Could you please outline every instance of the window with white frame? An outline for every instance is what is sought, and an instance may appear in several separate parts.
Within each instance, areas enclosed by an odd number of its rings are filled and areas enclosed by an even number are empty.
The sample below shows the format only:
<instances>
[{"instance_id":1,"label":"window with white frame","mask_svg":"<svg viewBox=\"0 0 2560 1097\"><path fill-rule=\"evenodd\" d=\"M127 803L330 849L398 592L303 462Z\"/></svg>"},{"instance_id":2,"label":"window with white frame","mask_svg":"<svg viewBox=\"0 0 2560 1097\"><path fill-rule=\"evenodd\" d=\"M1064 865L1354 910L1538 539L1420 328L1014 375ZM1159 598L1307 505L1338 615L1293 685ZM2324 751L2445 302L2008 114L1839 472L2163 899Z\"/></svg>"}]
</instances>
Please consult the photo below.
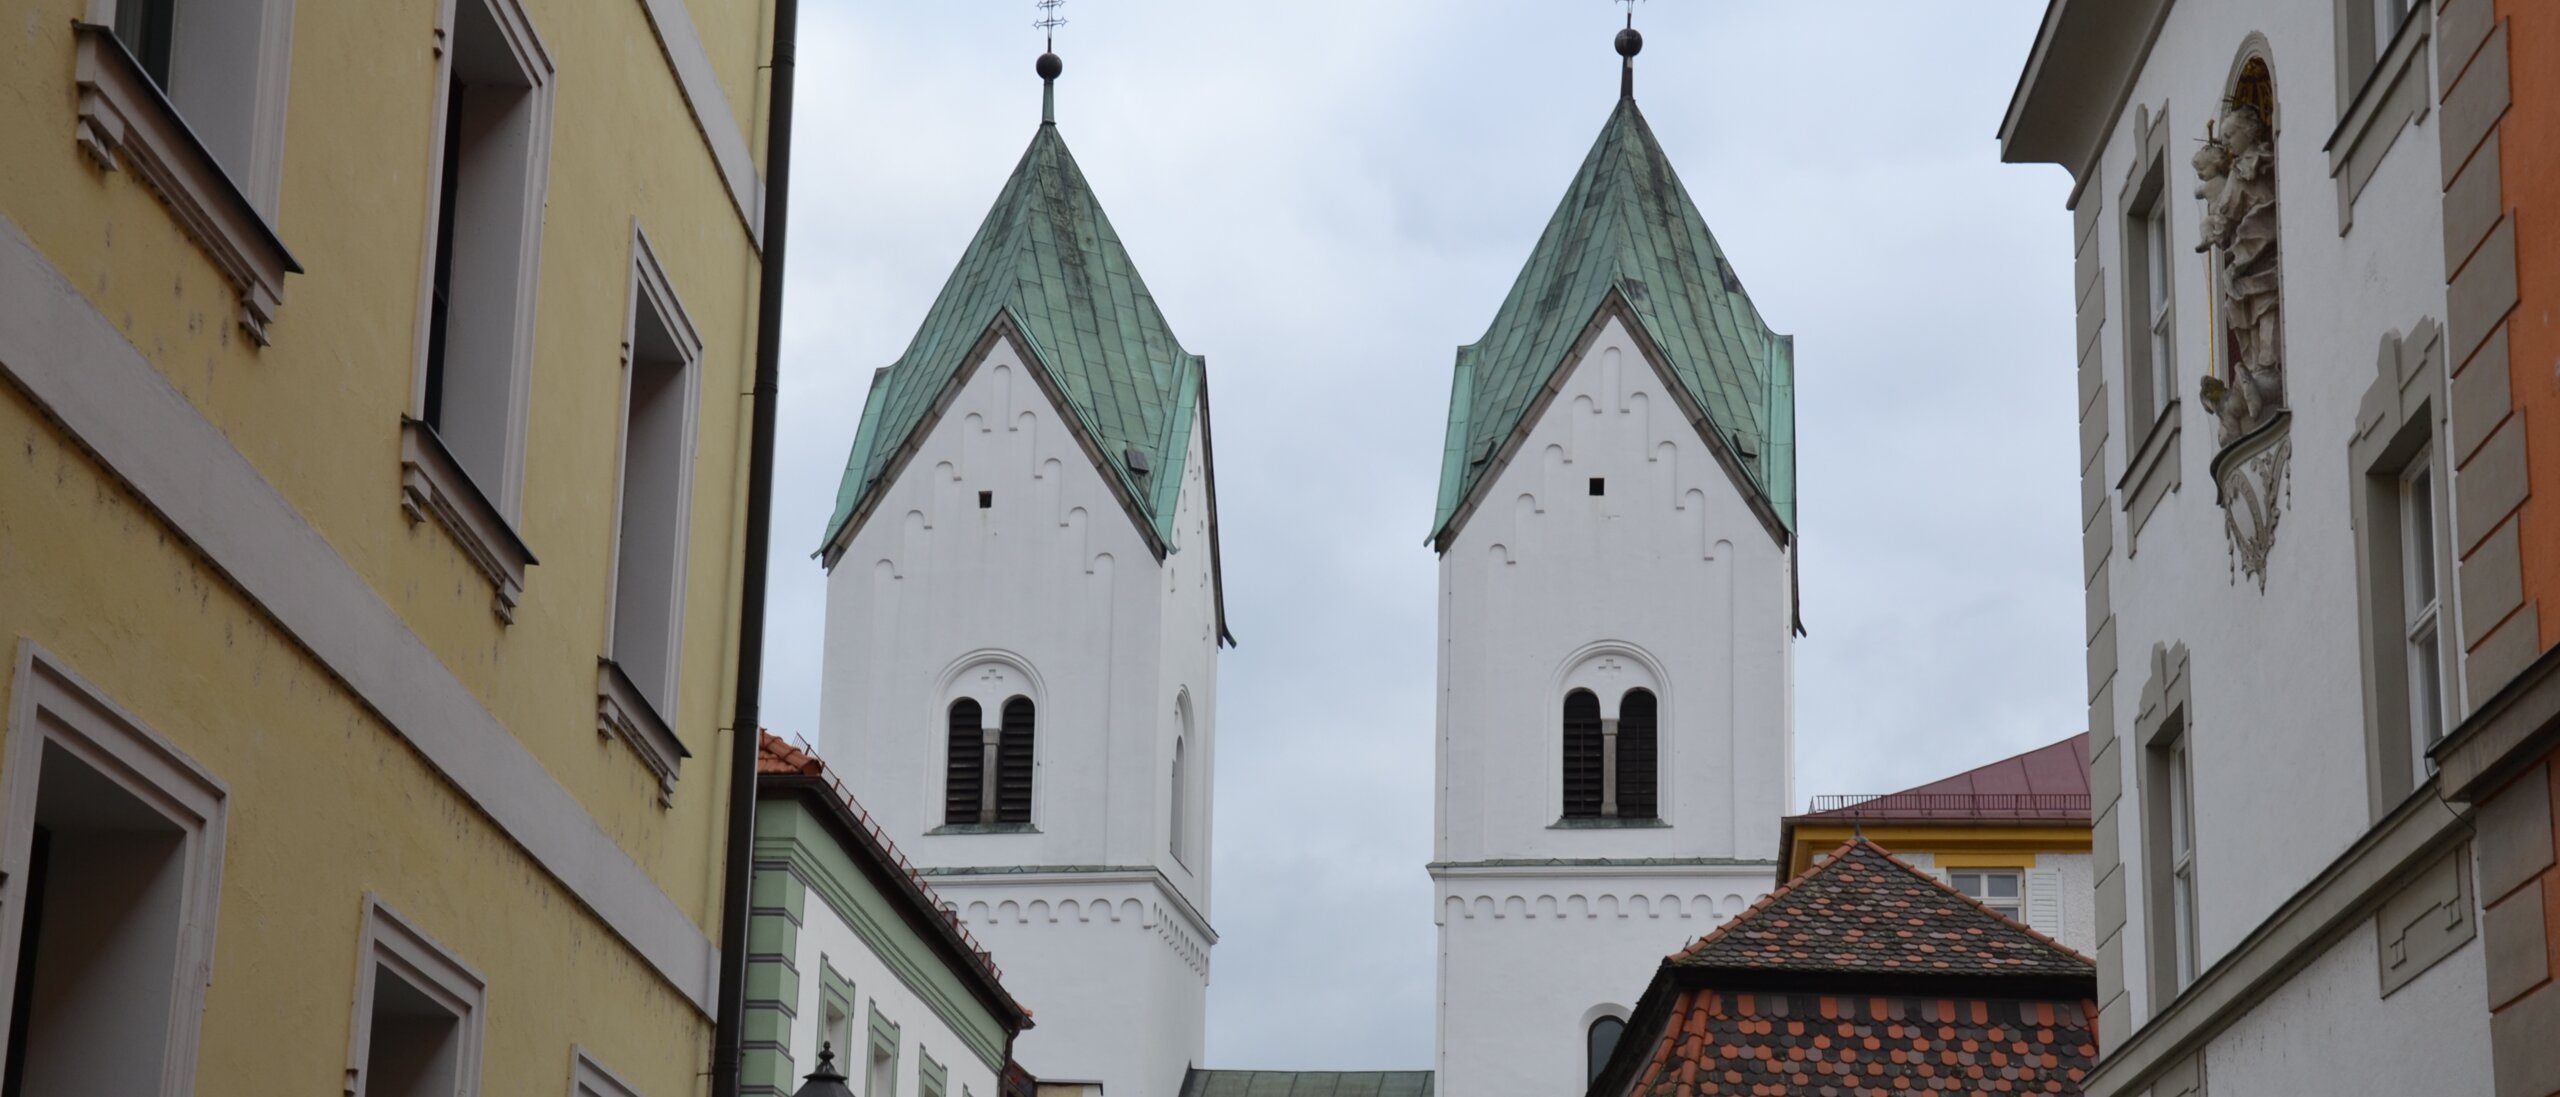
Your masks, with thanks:
<instances>
[{"instance_id":1,"label":"window with white frame","mask_svg":"<svg viewBox=\"0 0 2560 1097\"><path fill-rule=\"evenodd\" d=\"M2167 912L2171 926L2168 938L2173 988L2182 992L2197 976L2199 951L2192 785L2189 752L2183 737L2164 748L2168 846L2164 851L2170 903Z\"/></svg>"},{"instance_id":2,"label":"window with white frame","mask_svg":"<svg viewBox=\"0 0 2560 1097\"><path fill-rule=\"evenodd\" d=\"M618 516L613 559L613 597L608 656L661 723L673 721L681 666L681 629L701 344L645 238L635 233L629 329L626 334Z\"/></svg>"},{"instance_id":3,"label":"window with white frame","mask_svg":"<svg viewBox=\"0 0 2560 1097\"><path fill-rule=\"evenodd\" d=\"M357 995L347 1070L349 1097L474 1097L478 1095L486 980L461 960L371 894L364 898Z\"/></svg>"},{"instance_id":4,"label":"window with white frame","mask_svg":"<svg viewBox=\"0 0 2560 1097\"><path fill-rule=\"evenodd\" d=\"M2441 601L2437 578L2437 533L2431 463L2422 453L2401 476L2399 496L2404 627L2408 673L2413 774L2424 774L2432 768L2426 752L2443 736L2445 728L2444 681L2440 626Z\"/></svg>"},{"instance_id":5,"label":"window with white frame","mask_svg":"<svg viewBox=\"0 0 2560 1097\"><path fill-rule=\"evenodd\" d=\"M1949 883L1955 890L1982 903L1986 907L2015 921L2025 922L2022 882L2023 873L2010 869L1959 869L1949 872Z\"/></svg>"},{"instance_id":6,"label":"window with white frame","mask_svg":"<svg viewBox=\"0 0 2560 1097\"><path fill-rule=\"evenodd\" d=\"M1169 783L1169 852L1178 862L1184 858L1184 816L1186 789L1185 775L1184 740L1178 735L1174 744Z\"/></svg>"},{"instance_id":7,"label":"window with white frame","mask_svg":"<svg viewBox=\"0 0 2560 1097\"><path fill-rule=\"evenodd\" d=\"M2155 201L2143 220L2144 233L2147 317L2150 375L2150 398L2154 414L2176 399L2176 376L2171 307L2169 233L2166 202Z\"/></svg>"},{"instance_id":8,"label":"window with white frame","mask_svg":"<svg viewBox=\"0 0 2560 1097\"><path fill-rule=\"evenodd\" d=\"M118 710L99 693L31 644L22 645L14 689L21 702L7 740L5 847L0 847L0 1032L5 1032L5 1064L0 1064L0 1094L107 1093L168 1097L189 1092L194 1083L197 1039L215 936L227 801L224 787L162 737Z\"/></svg>"},{"instance_id":9,"label":"window with white frame","mask_svg":"<svg viewBox=\"0 0 2560 1097\"><path fill-rule=\"evenodd\" d=\"M2374 52L2377 58L2388 50L2398 31L2410 15L2413 0L2370 0L2373 11L2373 32Z\"/></svg>"},{"instance_id":10,"label":"window with white frame","mask_svg":"<svg viewBox=\"0 0 2560 1097\"><path fill-rule=\"evenodd\" d=\"M512 521L519 505L526 394L533 333L533 303L548 158L552 66L518 0L454 0L438 117L437 174L416 414L500 515Z\"/></svg>"}]
</instances>

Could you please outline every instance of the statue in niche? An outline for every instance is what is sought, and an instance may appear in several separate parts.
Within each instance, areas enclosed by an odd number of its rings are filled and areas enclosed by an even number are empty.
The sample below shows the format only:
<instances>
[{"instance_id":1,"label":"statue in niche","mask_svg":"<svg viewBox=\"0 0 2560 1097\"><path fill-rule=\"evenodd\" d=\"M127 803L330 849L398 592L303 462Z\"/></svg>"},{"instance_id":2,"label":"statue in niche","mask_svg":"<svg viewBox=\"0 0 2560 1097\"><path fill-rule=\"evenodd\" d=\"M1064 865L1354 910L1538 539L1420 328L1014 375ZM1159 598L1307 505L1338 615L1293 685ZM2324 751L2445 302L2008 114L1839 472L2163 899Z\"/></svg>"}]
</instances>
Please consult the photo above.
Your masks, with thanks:
<instances>
[{"instance_id":1,"label":"statue in niche","mask_svg":"<svg viewBox=\"0 0 2560 1097\"><path fill-rule=\"evenodd\" d=\"M2226 376L2207 376L2201 383L2202 402L2219 418L2221 442L2226 445L2268 423L2285 406L2281 322L2279 230L2273 135L2265 110L2244 90L2227 103L2217 125L2208 123L2208 140L2192 160L2201 181L2195 194L2205 201L2199 250L2214 256L2220 295L2222 330L2228 361Z\"/></svg>"}]
</instances>

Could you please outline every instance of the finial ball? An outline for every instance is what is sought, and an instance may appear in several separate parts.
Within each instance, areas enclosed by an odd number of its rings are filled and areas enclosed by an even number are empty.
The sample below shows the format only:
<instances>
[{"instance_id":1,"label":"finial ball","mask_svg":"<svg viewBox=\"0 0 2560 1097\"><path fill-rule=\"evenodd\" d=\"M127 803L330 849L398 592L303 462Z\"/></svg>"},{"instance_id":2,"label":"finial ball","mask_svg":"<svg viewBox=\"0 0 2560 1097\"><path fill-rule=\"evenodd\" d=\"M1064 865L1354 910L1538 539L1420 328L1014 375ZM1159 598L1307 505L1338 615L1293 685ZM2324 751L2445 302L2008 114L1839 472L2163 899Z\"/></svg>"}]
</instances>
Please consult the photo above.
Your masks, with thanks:
<instances>
[{"instance_id":1,"label":"finial ball","mask_svg":"<svg viewBox=\"0 0 2560 1097\"><path fill-rule=\"evenodd\" d=\"M1035 71L1045 81L1052 81L1062 74L1063 64L1060 58L1054 53L1044 53L1036 60Z\"/></svg>"},{"instance_id":2,"label":"finial ball","mask_svg":"<svg viewBox=\"0 0 2560 1097\"><path fill-rule=\"evenodd\" d=\"M1643 46L1643 37L1639 31L1629 27L1620 31L1615 38L1615 49L1620 56L1631 59L1640 53Z\"/></svg>"}]
</instances>

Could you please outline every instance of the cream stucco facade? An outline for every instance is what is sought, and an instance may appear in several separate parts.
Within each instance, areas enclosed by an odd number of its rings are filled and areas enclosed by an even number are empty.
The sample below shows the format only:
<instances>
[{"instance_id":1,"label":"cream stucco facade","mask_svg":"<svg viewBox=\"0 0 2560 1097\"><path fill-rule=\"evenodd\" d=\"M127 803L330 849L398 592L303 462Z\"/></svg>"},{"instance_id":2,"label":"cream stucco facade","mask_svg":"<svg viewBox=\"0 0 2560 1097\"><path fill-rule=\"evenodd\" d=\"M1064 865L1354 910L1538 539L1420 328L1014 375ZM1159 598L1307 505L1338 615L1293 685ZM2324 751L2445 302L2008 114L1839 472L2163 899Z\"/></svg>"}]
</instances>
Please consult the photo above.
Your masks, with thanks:
<instances>
[{"instance_id":1,"label":"cream stucco facade","mask_svg":"<svg viewBox=\"0 0 2560 1097\"><path fill-rule=\"evenodd\" d=\"M38 0L12 20L14 62L0 72L0 632L10 642L9 733L0 759L0 972L83 978L29 932L39 835L65 850L105 825L75 809L98 774L175 831L186 881L212 886L178 918L196 967L97 985L138 988L169 1018L152 1086L159 1093L432 1092L394 1062L376 1017L444 1010L458 1036L445 1078L455 1092L567 1092L573 1073L648 1094L704 1093L709 1060L725 807L721 759L735 632L747 401L738 396L753 351L763 3L405 0L180 4L168 97L132 77L117 40L117 0ZM418 468L413 426L427 384L442 139L453 78L498 88L523 139L507 256L530 273L510 305L521 348L504 473L474 478L480 505L440 470ZM616 652L616 563L634 536L622 530L627 374L664 349L687 399L658 733L610 726L598 663ZM240 37L247 90L205 87L188 51ZM406 949L435 957L415 1000L377 981L377 959ZM500 79L478 68L502 42L521 69ZM38 1040L77 1050L97 1034L37 1028ZM191 787L203 810L167 808L171 780ZM264 290L276 251L299 270ZM150 965L158 946L138 941L122 959ZM509 537L533 563L508 575Z\"/></svg>"}]
</instances>

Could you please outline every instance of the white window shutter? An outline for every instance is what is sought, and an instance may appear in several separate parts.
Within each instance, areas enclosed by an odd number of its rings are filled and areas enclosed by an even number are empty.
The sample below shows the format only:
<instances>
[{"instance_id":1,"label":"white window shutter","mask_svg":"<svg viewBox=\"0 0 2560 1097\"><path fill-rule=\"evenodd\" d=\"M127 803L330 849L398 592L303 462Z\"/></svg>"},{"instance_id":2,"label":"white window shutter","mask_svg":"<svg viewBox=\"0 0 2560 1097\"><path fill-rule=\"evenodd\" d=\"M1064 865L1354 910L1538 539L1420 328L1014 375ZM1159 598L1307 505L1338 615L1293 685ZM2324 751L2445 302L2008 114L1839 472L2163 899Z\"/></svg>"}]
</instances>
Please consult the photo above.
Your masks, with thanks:
<instances>
[{"instance_id":1,"label":"white window shutter","mask_svg":"<svg viewBox=\"0 0 2560 1097\"><path fill-rule=\"evenodd\" d=\"M2029 927L2058 940L2063 933L2062 890L2061 871L2057 868L2035 868L2027 871L2025 879L2025 920Z\"/></svg>"}]
</instances>

